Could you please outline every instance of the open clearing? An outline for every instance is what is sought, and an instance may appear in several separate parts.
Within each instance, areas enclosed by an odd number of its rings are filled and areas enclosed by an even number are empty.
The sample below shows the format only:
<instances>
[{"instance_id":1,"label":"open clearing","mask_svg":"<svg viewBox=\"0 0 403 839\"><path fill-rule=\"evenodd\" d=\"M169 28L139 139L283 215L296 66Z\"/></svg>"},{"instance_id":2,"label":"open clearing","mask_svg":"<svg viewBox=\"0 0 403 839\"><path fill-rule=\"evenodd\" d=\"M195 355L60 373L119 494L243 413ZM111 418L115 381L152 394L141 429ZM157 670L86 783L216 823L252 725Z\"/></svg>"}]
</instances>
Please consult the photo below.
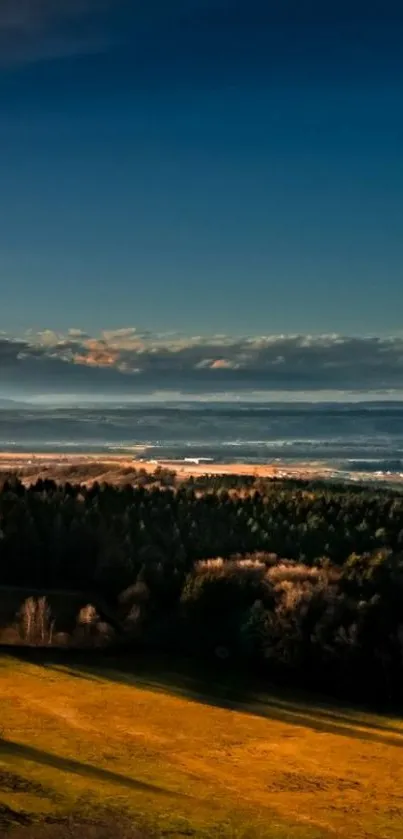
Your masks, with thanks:
<instances>
[{"instance_id":1,"label":"open clearing","mask_svg":"<svg viewBox=\"0 0 403 839\"><path fill-rule=\"evenodd\" d=\"M253 476L257 478L285 478L305 480L330 479L334 470L321 461L260 463L222 463L188 462L165 459L155 460L138 459L139 454L146 454L134 446L132 454L108 454L104 452L89 454L48 453L0 452L0 477L2 472L17 472L23 482L27 485L34 483L39 479L52 479L60 483L69 482L90 485L96 481L100 483L106 482L115 485L122 485L137 482L139 469L152 476L158 466L175 472L177 481L185 481L192 477L196 478L207 474L211 476ZM373 479L373 475L355 472L354 480ZM398 472L392 476L394 485L403 483ZM390 476L377 476L377 482L390 482Z\"/></svg>"},{"instance_id":2,"label":"open clearing","mask_svg":"<svg viewBox=\"0 0 403 839\"><path fill-rule=\"evenodd\" d=\"M37 663L2 653L0 660L0 828L10 823L63 815L73 810L85 812L112 805L132 814L137 824L150 827L167 837L269 837L276 839L320 839L326 837L403 839L403 724L400 720L255 694L245 702L224 691L202 690L197 681L141 666L123 670L111 662L102 666L48 659Z\"/></svg>"}]
</instances>

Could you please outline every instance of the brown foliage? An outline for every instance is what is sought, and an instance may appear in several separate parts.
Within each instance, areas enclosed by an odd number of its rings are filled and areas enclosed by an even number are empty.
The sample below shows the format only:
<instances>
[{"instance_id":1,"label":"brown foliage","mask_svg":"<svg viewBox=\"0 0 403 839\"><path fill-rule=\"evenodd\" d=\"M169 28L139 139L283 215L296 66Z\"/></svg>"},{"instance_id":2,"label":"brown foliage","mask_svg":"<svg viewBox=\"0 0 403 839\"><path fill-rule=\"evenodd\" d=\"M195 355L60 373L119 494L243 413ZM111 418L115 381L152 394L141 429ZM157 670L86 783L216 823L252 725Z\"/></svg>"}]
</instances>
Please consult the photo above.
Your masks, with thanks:
<instances>
[{"instance_id":1,"label":"brown foliage","mask_svg":"<svg viewBox=\"0 0 403 839\"><path fill-rule=\"evenodd\" d=\"M72 816L65 818L48 818L35 823L28 818L15 813L11 808L6 808L8 812L4 814L4 819L0 819L0 839L146 839L146 834L135 826L130 818L117 813L109 813L99 820L88 819ZM151 839L148 833L147 839Z\"/></svg>"}]
</instances>

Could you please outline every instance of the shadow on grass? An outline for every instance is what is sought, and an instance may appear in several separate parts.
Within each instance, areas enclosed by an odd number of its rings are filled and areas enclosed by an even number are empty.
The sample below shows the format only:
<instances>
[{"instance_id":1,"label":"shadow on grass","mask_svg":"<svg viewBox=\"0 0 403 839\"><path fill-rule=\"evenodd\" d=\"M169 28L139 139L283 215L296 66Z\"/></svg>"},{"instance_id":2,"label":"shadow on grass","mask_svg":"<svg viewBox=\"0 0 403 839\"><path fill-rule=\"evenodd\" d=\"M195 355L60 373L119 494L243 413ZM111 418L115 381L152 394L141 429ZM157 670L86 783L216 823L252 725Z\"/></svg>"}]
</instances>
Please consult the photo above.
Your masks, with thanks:
<instances>
[{"instance_id":1,"label":"shadow on grass","mask_svg":"<svg viewBox=\"0 0 403 839\"><path fill-rule=\"evenodd\" d=\"M181 798L188 796L165 789L156 785L131 778L121 774L73 759L61 757L29 745L19 743L5 739L0 739L0 756L17 757L59 770L72 773L80 776L110 783L118 784L132 790Z\"/></svg>"},{"instance_id":2,"label":"shadow on grass","mask_svg":"<svg viewBox=\"0 0 403 839\"><path fill-rule=\"evenodd\" d=\"M202 671L200 667L196 670L194 662L172 662L172 659L126 653L119 656L115 653L94 651L61 651L31 648L8 651L9 661L13 657L38 665L57 673L94 682L108 681L145 690L169 694L200 703L311 729L318 732L338 735L365 741L403 747L403 731L393 726L385 716L385 721L365 720L359 713L368 714L372 712L355 709L350 716L343 707L335 702L333 708L327 708L325 703L319 704L318 698L297 693L297 698L290 699L291 690L273 690L262 698L258 693L242 689L239 677L236 682L230 675L224 683L222 669L213 666Z\"/></svg>"},{"instance_id":3,"label":"shadow on grass","mask_svg":"<svg viewBox=\"0 0 403 839\"><path fill-rule=\"evenodd\" d=\"M163 693L167 693L202 704L247 714L296 726L305 727L318 732L337 735L369 742L379 743L403 748L403 735L393 728L373 726L369 723L354 722L348 717L341 718L331 714L327 715L324 711L309 710L299 705L291 706L275 699L258 699L240 695L231 690L220 692L218 687L200 685L191 687L175 686L169 681L164 682L164 677L157 681L137 674L130 676L114 670L110 671L106 669L103 675L104 679L140 689ZM85 670L82 677L87 678Z\"/></svg>"}]
</instances>

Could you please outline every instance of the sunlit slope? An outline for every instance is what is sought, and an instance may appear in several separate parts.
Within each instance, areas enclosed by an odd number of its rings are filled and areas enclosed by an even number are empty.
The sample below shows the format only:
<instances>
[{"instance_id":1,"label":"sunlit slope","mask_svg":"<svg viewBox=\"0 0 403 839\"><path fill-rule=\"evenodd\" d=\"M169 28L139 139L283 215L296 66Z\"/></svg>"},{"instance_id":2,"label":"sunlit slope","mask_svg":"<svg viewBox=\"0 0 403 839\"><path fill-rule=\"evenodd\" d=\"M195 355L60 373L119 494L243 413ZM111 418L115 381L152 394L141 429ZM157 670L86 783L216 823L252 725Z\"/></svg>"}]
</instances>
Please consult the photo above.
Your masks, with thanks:
<instances>
[{"instance_id":1,"label":"sunlit slope","mask_svg":"<svg viewBox=\"0 0 403 839\"><path fill-rule=\"evenodd\" d=\"M246 703L222 700L216 704L185 681L168 684L168 679L87 668L55 665L39 666L6 656L0 658L0 804L18 813L42 815L102 804L130 808L135 818L164 831L164 835L272 837L276 839L311 837L403 837L403 727L398 721L321 708L259 696Z\"/></svg>"}]
</instances>

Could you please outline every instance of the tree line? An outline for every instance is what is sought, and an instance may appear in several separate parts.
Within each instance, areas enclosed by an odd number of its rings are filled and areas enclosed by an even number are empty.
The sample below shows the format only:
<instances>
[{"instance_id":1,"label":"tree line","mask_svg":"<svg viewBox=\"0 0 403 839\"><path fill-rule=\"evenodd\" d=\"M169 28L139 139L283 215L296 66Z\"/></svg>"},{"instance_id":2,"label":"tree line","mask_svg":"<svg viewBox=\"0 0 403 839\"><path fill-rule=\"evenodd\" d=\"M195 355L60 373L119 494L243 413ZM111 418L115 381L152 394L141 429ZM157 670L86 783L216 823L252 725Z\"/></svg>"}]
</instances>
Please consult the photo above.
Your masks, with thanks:
<instances>
[{"instance_id":1,"label":"tree line","mask_svg":"<svg viewBox=\"0 0 403 839\"><path fill-rule=\"evenodd\" d=\"M112 620L115 643L134 649L139 646L200 657L220 657L233 668L253 667L263 678L312 686L338 694L370 700L403 698L403 495L394 490L250 478L202 477L179 483L160 475L150 487L128 484L118 487L107 484L90 486L41 480L27 487L15 476L4 479L0 491L0 583L45 591L78 589L101 598L117 621Z\"/></svg>"}]
</instances>

